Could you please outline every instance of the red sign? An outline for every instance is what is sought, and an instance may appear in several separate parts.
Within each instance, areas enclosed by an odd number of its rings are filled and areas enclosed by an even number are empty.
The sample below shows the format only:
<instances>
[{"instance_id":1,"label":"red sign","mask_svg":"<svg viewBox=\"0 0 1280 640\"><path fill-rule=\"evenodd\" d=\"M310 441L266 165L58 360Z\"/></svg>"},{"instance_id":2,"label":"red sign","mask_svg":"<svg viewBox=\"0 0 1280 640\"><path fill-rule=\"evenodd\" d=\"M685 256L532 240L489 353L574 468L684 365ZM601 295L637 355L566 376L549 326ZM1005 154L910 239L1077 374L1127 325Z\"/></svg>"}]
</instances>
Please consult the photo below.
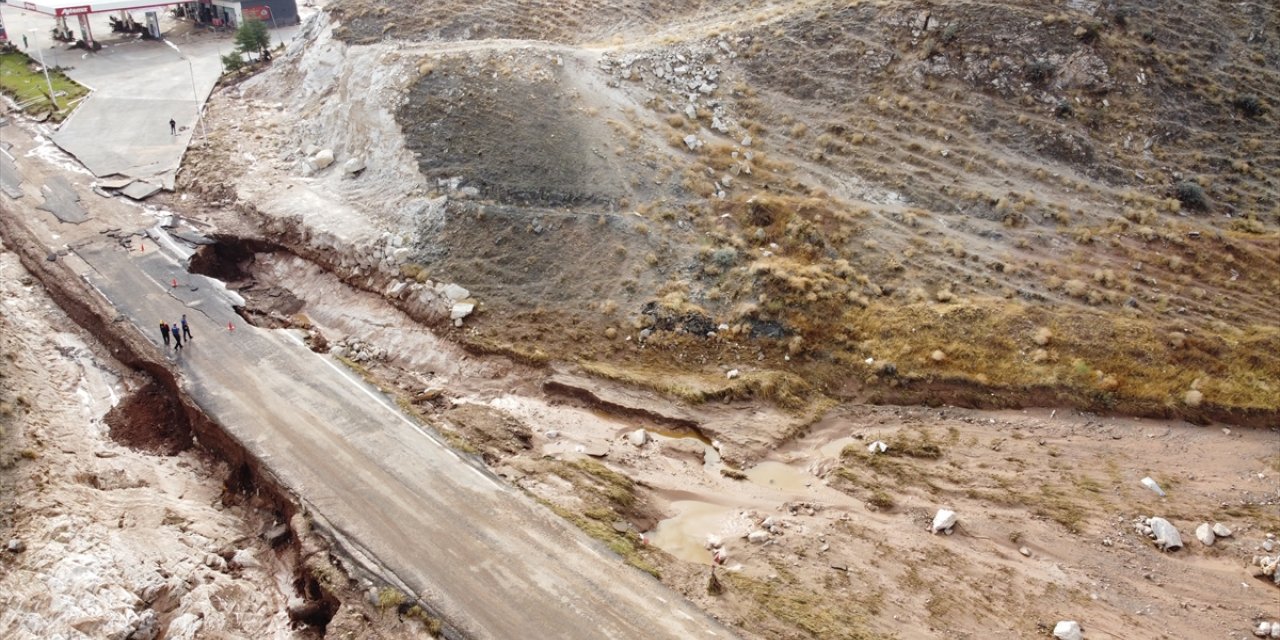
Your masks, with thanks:
<instances>
[{"instance_id":1,"label":"red sign","mask_svg":"<svg viewBox=\"0 0 1280 640\"><path fill-rule=\"evenodd\" d=\"M23 4L25 9L29 11L38 11L36 5L30 2L24 2Z\"/></svg>"},{"instance_id":2,"label":"red sign","mask_svg":"<svg viewBox=\"0 0 1280 640\"><path fill-rule=\"evenodd\" d=\"M58 8L55 15L60 16L88 14L91 12L91 6L87 5L63 8Z\"/></svg>"},{"instance_id":3,"label":"red sign","mask_svg":"<svg viewBox=\"0 0 1280 640\"><path fill-rule=\"evenodd\" d=\"M266 21L271 19L270 7L266 6L254 6L250 7L242 7L242 14L247 19L257 19L262 21Z\"/></svg>"}]
</instances>

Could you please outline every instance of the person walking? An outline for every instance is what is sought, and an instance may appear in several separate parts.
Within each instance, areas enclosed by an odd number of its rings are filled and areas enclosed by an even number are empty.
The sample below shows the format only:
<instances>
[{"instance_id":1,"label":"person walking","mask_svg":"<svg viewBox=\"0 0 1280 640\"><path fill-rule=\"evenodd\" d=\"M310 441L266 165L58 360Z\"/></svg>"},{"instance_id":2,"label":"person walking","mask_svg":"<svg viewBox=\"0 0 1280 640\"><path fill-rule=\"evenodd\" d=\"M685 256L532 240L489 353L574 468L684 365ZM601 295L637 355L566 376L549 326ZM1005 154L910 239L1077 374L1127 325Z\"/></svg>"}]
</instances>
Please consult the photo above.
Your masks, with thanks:
<instances>
[{"instance_id":1,"label":"person walking","mask_svg":"<svg viewBox=\"0 0 1280 640\"><path fill-rule=\"evenodd\" d=\"M26 49L29 47L28 42L27 36L24 34L22 37L23 44L23 48Z\"/></svg>"},{"instance_id":2,"label":"person walking","mask_svg":"<svg viewBox=\"0 0 1280 640\"><path fill-rule=\"evenodd\" d=\"M170 327L175 346L175 351L181 350L183 348L181 332L178 324L176 323Z\"/></svg>"},{"instance_id":3,"label":"person walking","mask_svg":"<svg viewBox=\"0 0 1280 640\"><path fill-rule=\"evenodd\" d=\"M189 341L192 339L192 335L189 329L187 318L184 313L181 318L181 327L183 338Z\"/></svg>"},{"instance_id":4,"label":"person walking","mask_svg":"<svg viewBox=\"0 0 1280 640\"><path fill-rule=\"evenodd\" d=\"M170 345L170 328L167 323L162 321L160 324L160 330L162 337L164 346L167 347Z\"/></svg>"},{"instance_id":5,"label":"person walking","mask_svg":"<svg viewBox=\"0 0 1280 640\"><path fill-rule=\"evenodd\" d=\"M171 130L171 135L176 135L176 122L172 117L169 121L169 125Z\"/></svg>"}]
</instances>

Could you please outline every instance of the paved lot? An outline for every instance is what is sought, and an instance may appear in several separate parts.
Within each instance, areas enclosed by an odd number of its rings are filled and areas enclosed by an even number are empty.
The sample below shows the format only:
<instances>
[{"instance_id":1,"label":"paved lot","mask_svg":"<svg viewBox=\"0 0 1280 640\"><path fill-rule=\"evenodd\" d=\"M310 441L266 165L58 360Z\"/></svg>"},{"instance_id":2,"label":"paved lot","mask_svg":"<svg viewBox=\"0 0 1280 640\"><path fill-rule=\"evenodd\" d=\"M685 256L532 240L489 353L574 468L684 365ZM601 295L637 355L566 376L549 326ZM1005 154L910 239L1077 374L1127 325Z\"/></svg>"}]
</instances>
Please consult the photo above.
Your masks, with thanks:
<instances>
[{"instance_id":1,"label":"paved lot","mask_svg":"<svg viewBox=\"0 0 1280 640\"><path fill-rule=\"evenodd\" d=\"M231 33L216 34L182 28L163 11L162 28L190 63L163 42L142 40L111 33L105 13L92 15L94 34L104 45L100 51L91 53L53 42L47 33L54 19L0 4L10 36L21 45L21 35L27 35L32 57L37 58L41 52L47 65L64 67L70 77L94 91L51 136L54 142L74 156L99 178L116 175L149 180L170 188L186 147L199 139L197 104L202 105L212 90L221 69L220 55L230 52L233 46ZM294 26L272 31L273 43L288 39L297 31ZM170 135L168 122L172 117L178 125L178 136ZM134 12L135 18L142 21L143 12Z\"/></svg>"}]
</instances>

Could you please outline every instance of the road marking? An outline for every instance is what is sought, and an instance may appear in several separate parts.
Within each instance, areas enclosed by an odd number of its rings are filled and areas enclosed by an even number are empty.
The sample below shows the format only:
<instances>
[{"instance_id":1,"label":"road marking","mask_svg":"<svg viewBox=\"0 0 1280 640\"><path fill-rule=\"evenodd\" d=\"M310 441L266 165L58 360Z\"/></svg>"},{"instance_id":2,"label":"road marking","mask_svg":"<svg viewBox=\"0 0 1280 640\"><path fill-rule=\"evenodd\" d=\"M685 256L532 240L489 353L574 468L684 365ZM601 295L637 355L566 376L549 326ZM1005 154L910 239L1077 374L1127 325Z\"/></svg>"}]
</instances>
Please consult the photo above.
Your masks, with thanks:
<instances>
[{"instance_id":1,"label":"road marking","mask_svg":"<svg viewBox=\"0 0 1280 640\"><path fill-rule=\"evenodd\" d=\"M290 331L283 331L284 335L297 345L305 349L319 359L358 389L367 395L382 407L456 459L495 489L502 490L503 487L478 469L461 459L458 454L438 440L435 436L431 434L390 405L385 397L381 397L370 390L366 384L352 377L350 373L323 356L314 352L307 348L304 342Z\"/></svg>"}]
</instances>

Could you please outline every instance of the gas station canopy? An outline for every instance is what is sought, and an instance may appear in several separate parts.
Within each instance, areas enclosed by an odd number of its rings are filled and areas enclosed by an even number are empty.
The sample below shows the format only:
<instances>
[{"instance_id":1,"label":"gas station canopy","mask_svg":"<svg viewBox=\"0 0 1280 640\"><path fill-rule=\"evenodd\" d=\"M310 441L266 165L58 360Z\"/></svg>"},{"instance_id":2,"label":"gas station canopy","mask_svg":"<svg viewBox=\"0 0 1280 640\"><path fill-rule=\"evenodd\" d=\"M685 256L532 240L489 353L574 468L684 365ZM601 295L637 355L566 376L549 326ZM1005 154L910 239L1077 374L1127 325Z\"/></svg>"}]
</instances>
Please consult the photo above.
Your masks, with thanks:
<instances>
[{"instance_id":1,"label":"gas station canopy","mask_svg":"<svg viewBox=\"0 0 1280 640\"><path fill-rule=\"evenodd\" d=\"M82 15L94 13L128 10L137 10L183 4L178 0L163 1L153 0L104 0L93 2L87 2L83 0L27 0L23 1L8 2L9 6L30 11L58 17Z\"/></svg>"}]
</instances>

